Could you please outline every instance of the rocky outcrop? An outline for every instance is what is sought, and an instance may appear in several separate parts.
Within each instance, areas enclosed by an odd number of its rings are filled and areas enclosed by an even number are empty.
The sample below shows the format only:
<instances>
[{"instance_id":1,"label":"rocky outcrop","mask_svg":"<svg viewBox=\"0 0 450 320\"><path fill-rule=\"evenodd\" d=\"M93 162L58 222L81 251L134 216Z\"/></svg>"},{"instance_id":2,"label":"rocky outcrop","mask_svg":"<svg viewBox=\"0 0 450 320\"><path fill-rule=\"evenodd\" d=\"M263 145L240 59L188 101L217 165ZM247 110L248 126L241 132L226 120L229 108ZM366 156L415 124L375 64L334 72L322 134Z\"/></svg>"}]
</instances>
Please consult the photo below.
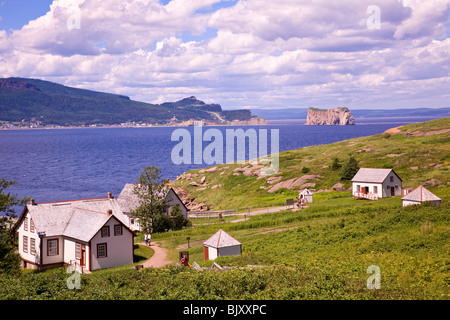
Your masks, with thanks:
<instances>
[{"instance_id":1,"label":"rocky outcrop","mask_svg":"<svg viewBox=\"0 0 450 320\"><path fill-rule=\"evenodd\" d=\"M352 114L348 108L335 108L327 110L323 110L309 107L308 109L306 125L352 125L356 124L355 120Z\"/></svg>"}]
</instances>

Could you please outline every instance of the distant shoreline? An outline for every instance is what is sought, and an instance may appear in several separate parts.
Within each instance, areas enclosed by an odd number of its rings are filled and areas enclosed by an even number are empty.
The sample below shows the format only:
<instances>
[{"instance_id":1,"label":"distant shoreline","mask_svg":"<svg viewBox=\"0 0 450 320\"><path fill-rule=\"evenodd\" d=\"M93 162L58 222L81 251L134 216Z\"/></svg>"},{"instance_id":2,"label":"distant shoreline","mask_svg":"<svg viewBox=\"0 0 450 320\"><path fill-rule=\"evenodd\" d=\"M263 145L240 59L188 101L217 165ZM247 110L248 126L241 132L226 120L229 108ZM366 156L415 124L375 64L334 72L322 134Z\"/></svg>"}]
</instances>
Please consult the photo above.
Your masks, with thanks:
<instances>
[{"instance_id":1,"label":"distant shoreline","mask_svg":"<svg viewBox=\"0 0 450 320\"><path fill-rule=\"evenodd\" d=\"M1 127L0 130L8 131L11 130L39 130L62 129L99 129L122 128L185 128L194 127L191 125L137 125L133 126L109 125L100 125L98 126L59 126L37 127L29 128L31 127L17 127L7 128ZM441 118L443 117L424 116L413 117L386 117L364 118L355 118L356 121L356 125L390 124L397 125L395 124L402 123L407 124L421 122ZM267 124L203 124L203 126L208 127L254 126L286 125L306 125L306 119L299 118L301 119L266 119ZM354 126L352 125L342 125L345 126ZM341 125L333 125L337 127Z\"/></svg>"}]
</instances>

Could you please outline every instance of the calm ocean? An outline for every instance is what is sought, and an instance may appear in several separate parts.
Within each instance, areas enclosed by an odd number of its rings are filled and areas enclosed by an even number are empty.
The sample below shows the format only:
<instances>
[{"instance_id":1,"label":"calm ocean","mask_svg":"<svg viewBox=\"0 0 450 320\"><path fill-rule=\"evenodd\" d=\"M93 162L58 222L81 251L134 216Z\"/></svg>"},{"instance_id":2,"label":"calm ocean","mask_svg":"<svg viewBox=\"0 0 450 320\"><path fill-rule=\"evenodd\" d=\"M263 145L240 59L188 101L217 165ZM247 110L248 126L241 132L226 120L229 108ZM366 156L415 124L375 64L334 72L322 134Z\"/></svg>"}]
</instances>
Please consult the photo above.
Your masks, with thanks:
<instances>
[{"instance_id":1,"label":"calm ocean","mask_svg":"<svg viewBox=\"0 0 450 320\"><path fill-rule=\"evenodd\" d=\"M144 167L154 165L161 169L164 178L173 179L187 170L210 166L205 164L199 165L175 165L171 159L172 148L179 143L171 141L171 135L175 128L163 127L152 128L100 128L78 129L10 130L0 131L0 177L18 182L7 190L22 197L30 196L41 202L68 200L86 198L104 197L111 191L116 197L126 183L135 182ZM270 129L279 129L279 149L282 151L314 145L331 143L342 140L381 133L396 125L383 123L351 126L315 126L293 125L273 125L257 127L240 127L244 130L251 129L267 129L270 137ZM239 127L214 127L223 132L224 141L226 129L235 129ZM204 132L213 127L203 127ZM202 142L204 147L210 142ZM194 132L191 126L188 131Z\"/></svg>"}]
</instances>

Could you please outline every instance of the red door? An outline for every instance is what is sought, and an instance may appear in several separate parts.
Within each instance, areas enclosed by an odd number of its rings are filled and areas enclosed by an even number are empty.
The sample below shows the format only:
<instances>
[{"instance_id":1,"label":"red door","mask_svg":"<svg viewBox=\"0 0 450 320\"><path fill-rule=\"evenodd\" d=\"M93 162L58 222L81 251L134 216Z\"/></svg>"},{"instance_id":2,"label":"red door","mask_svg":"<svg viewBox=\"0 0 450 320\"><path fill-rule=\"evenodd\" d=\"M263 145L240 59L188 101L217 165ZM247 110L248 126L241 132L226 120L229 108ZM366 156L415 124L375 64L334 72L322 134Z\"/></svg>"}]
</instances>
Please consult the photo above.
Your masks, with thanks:
<instances>
[{"instance_id":1,"label":"red door","mask_svg":"<svg viewBox=\"0 0 450 320\"><path fill-rule=\"evenodd\" d=\"M395 188L393 187L391 187L391 196L395 196Z\"/></svg>"},{"instance_id":2,"label":"red door","mask_svg":"<svg viewBox=\"0 0 450 320\"><path fill-rule=\"evenodd\" d=\"M204 261L210 260L209 259L209 252L208 247L204 246L203 248L204 256Z\"/></svg>"}]
</instances>

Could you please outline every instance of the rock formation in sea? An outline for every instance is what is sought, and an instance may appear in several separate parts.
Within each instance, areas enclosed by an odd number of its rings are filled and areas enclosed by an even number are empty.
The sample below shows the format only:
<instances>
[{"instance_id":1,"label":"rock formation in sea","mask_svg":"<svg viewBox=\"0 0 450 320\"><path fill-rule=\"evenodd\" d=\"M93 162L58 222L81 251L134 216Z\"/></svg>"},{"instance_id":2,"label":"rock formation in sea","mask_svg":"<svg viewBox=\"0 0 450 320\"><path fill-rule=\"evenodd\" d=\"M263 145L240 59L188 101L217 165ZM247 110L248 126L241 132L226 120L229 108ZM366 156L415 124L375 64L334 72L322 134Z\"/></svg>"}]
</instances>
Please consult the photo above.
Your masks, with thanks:
<instances>
[{"instance_id":1,"label":"rock formation in sea","mask_svg":"<svg viewBox=\"0 0 450 320\"><path fill-rule=\"evenodd\" d=\"M309 107L308 109L306 125L352 125L356 124L355 120L352 114L348 108L335 108L327 110L323 110Z\"/></svg>"}]
</instances>

